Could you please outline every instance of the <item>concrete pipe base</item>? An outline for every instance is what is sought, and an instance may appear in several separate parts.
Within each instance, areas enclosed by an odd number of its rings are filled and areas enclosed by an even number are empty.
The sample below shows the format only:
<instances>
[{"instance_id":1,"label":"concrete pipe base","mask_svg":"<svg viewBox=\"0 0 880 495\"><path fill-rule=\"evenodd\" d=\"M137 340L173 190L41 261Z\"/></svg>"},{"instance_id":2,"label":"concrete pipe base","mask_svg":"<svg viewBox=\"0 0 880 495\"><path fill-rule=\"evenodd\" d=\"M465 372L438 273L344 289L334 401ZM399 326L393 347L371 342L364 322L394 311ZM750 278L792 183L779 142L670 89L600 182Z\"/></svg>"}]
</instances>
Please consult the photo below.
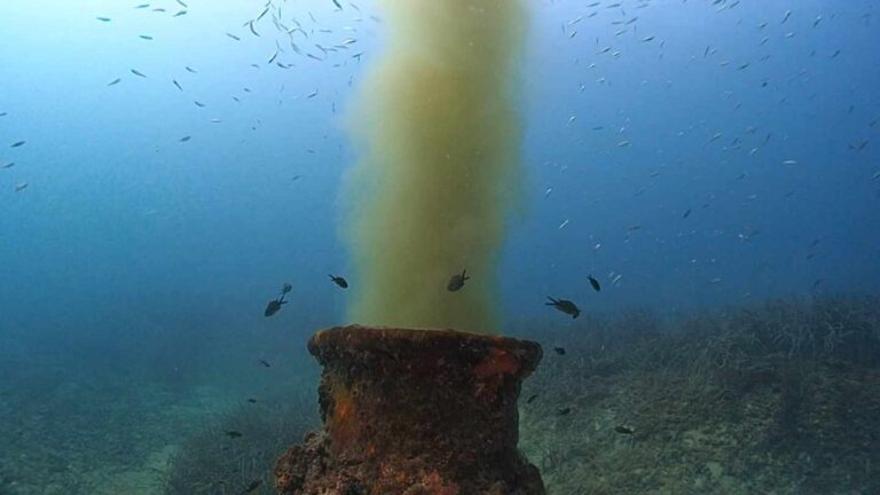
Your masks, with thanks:
<instances>
[{"instance_id":1,"label":"concrete pipe base","mask_svg":"<svg viewBox=\"0 0 880 495\"><path fill-rule=\"evenodd\" d=\"M433 331L352 326L320 331L311 338L308 348L324 368L319 393L323 430L309 434L303 444L291 448L278 460L275 471L278 493L313 495L540 495L546 494L539 472L518 452L518 417L517 402L521 381L533 371L543 355L540 346L534 342L446 330Z\"/></svg>"}]
</instances>

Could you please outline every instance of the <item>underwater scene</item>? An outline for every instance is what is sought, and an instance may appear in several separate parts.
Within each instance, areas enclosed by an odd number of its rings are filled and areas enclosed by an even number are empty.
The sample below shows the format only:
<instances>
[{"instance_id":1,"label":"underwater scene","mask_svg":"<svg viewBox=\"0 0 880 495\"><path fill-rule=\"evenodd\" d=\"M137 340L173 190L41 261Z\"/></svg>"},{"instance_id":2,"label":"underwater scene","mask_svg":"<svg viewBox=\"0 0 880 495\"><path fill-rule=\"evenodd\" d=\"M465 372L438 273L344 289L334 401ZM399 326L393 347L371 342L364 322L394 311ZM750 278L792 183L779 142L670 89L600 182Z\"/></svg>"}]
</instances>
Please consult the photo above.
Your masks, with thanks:
<instances>
[{"instance_id":1,"label":"underwater scene","mask_svg":"<svg viewBox=\"0 0 880 495\"><path fill-rule=\"evenodd\" d=\"M132 494L475 495L701 494L850 495L880 492L880 0L2 0L0 12L0 495Z\"/></svg>"}]
</instances>

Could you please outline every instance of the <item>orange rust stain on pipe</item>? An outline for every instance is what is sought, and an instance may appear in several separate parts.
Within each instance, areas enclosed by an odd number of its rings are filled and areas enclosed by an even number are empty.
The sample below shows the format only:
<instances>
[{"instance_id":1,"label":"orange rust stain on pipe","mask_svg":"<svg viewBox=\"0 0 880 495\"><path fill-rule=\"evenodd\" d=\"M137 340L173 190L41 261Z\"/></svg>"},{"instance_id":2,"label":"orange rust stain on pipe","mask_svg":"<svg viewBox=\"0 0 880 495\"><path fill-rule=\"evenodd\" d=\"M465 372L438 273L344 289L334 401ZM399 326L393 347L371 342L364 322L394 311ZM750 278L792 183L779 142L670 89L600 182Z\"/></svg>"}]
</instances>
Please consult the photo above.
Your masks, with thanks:
<instances>
[{"instance_id":1,"label":"orange rust stain on pipe","mask_svg":"<svg viewBox=\"0 0 880 495\"><path fill-rule=\"evenodd\" d=\"M496 348L491 348L488 356L487 356L473 368L474 375L480 379L485 379L493 376L505 374L516 374L520 369L520 362L510 352Z\"/></svg>"},{"instance_id":2,"label":"orange rust stain on pipe","mask_svg":"<svg viewBox=\"0 0 880 495\"><path fill-rule=\"evenodd\" d=\"M358 436L359 426L357 420L356 406L351 391L344 387L340 386L333 387L334 392L333 399L333 412L327 423L328 431L333 441L334 448L341 450L347 449L349 446L353 445Z\"/></svg>"},{"instance_id":3,"label":"orange rust stain on pipe","mask_svg":"<svg viewBox=\"0 0 880 495\"><path fill-rule=\"evenodd\" d=\"M488 356L474 366L472 371L477 379L477 384L475 390L475 395L484 399L491 399L497 396L498 389L502 384L504 379L504 375L514 375L520 371L521 365L520 361L508 351L496 348L491 348Z\"/></svg>"}]
</instances>

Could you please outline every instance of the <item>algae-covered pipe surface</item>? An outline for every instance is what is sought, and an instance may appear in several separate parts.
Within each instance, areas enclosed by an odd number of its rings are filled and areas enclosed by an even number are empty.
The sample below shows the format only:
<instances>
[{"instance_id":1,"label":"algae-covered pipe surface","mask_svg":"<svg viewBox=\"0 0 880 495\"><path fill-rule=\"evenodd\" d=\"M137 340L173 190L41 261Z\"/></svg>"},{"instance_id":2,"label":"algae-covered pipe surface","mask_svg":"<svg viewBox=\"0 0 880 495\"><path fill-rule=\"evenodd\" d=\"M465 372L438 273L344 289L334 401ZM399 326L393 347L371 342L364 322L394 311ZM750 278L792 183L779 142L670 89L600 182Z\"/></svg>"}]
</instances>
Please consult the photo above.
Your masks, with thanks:
<instances>
[{"instance_id":1,"label":"algae-covered pipe surface","mask_svg":"<svg viewBox=\"0 0 880 495\"><path fill-rule=\"evenodd\" d=\"M525 24L525 8L521 0L380 0L379 4L387 32L383 53L362 84L348 124L360 155L345 190L351 212L346 227L360 280L348 318L362 324L419 327L452 328L478 332L494 332L497 328L495 270L509 212L520 194L520 120L517 107L517 71ZM450 276L465 269L471 277L461 291L449 292L446 286Z\"/></svg>"}]
</instances>

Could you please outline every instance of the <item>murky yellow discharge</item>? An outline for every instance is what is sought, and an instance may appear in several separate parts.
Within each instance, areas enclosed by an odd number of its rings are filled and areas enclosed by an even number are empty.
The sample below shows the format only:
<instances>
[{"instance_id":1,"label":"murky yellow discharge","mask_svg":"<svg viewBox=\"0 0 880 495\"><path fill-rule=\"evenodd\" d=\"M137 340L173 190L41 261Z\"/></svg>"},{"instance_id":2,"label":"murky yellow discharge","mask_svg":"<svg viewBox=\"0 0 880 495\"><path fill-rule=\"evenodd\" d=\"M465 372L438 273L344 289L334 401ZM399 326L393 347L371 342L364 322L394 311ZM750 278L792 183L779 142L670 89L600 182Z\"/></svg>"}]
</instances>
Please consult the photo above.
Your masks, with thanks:
<instances>
[{"instance_id":1,"label":"murky yellow discharge","mask_svg":"<svg viewBox=\"0 0 880 495\"><path fill-rule=\"evenodd\" d=\"M350 319L362 324L447 328L486 332L496 330L495 269L508 213L519 193L520 124L517 109L516 68L524 25L524 6L520 0L379 0L389 34L383 56L363 84L350 126L364 156L353 172L347 192L352 210L349 231L359 277ZM472 277L460 292L448 292L446 286L450 277L465 268Z\"/></svg>"}]
</instances>

